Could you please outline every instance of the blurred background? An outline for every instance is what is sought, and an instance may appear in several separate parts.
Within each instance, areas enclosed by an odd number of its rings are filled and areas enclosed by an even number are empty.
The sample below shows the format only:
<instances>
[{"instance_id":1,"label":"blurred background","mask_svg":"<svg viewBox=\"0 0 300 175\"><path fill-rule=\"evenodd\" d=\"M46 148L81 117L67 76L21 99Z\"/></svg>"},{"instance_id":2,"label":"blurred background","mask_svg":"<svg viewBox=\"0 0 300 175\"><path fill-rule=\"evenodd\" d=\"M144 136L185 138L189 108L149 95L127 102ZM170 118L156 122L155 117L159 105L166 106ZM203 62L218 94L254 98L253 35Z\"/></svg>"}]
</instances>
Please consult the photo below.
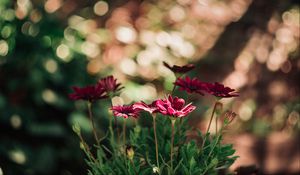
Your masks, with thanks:
<instances>
[{"instance_id":1,"label":"blurred background","mask_svg":"<svg viewBox=\"0 0 300 175\"><path fill-rule=\"evenodd\" d=\"M114 103L130 104L135 101L143 100L148 102L164 95L164 89L171 90L175 75L161 64L163 60L171 64L183 65L189 63L195 64L197 68L191 72L189 76L196 76L205 81L213 82L217 81L237 90L241 93L239 98L222 100L225 109L230 109L237 113L238 117L231 125L225 136L224 142L233 143L240 157L231 168L233 170L241 166L256 166L261 174L298 174L300 170L299 130L300 95L299 97L300 67L299 51L300 23L299 1L295 0L275 0L271 1L251 0L151 0L147 1L135 0L116 0L112 1L92 0L0 0L0 7L0 175L34 175L38 174L45 175L55 174L59 175L86 174L86 167L82 151L79 147L78 139L72 130L72 125L76 122L80 123L88 140L92 141L91 129L86 114L85 102L72 102L68 97L72 86L82 86L96 82L101 77L112 74L126 87L119 96L113 99ZM193 96L188 98L199 106L191 118L193 126L205 130L213 99L208 96ZM93 109L97 118L98 126L103 136L107 128L108 100L101 100ZM187 97L186 93L175 91L178 96Z\"/></svg>"}]
</instances>

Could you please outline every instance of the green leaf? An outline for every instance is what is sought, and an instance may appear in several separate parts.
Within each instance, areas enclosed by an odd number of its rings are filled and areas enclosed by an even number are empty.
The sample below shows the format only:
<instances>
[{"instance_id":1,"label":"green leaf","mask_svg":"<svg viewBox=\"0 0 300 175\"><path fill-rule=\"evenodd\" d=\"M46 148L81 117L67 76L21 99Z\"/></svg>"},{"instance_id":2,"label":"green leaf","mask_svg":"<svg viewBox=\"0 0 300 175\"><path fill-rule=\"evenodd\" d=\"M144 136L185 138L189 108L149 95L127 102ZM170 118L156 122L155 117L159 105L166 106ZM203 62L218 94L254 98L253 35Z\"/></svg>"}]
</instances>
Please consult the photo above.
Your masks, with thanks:
<instances>
[{"instance_id":1,"label":"green leaf","mask_svg":"<svg viewBox=\"0 0 300 175\"><path fill-rule=\"evenodd\" d=\"M195 165L196 167L196 162L194 158L195 157L192 157L189 162L189 165L190 169L189 167L190 170L194 169Z\"/></svg>"}]
</instances>

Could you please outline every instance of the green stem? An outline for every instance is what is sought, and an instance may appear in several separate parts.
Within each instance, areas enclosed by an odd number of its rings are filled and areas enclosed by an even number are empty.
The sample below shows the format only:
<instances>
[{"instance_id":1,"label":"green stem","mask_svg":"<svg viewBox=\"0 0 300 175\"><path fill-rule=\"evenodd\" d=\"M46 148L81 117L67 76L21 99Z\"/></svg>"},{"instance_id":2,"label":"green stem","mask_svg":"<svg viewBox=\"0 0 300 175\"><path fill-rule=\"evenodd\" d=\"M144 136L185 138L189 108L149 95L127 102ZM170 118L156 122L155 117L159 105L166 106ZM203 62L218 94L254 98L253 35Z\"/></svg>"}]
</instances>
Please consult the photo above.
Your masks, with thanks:
<instances>
[{"instance_id":1,"label":"green stem","mask_svg":"<svg viewBox=\"0 0 300 175\"><path fill-rule=\"evenodd\" d=\"M109 118L109 123L110 137L110 142L112 149L113 150L114 150L115 144L114 136L113 121L114 116L112 114ZM112 101L110 100L111 107L113 107Z\"/></svg>"},{"instance_id":2,"label":"green stem","mask_svg":"<svg viewBox=\"0 0 300 175\"><path fill-rule=\"evenodd\" d=\"M130 159L130 161L133 167L133 169L135 173L135 175L139 175L138 174L135 167L134 163L132 159Z\"/></svg>"},{"instance_id":3,"label":"green stem","mask_svg":"<svg viewBox=\"0 0 300 175\"><path fill-rule=\"evenodd\" d=\"M154 114L152 115L153 119L153 125L154 131L155 143L156 155L156 159L157 167L159 168L158 151L158 143L156 129L156 114Z\"/></svg>"},{"instance_id":4,"label":"green stem","mask_svg":"<svg viewBox=\"0 0 300 175\"><path fill-rule=\"evenodd\" d=\"M175 83L171 92L172 96L175 90L176 86Z\"/></svg>"},{"instance_id":5,"label":"green stem","mask_svg":"<svg viewBox=\"0 0 300 175\"><path fill-rule=\"evenodd\" d=\"M88 102L88 108L89 116L92 126L92 128L95 140L96 140L97 146L99 146L99 140L97 134L97 133L94 122L93 118L92 109L92 103L90 102Z\"/></svg>"},{"instance_id":6,"label":"green stem","mask_svg":"<svg viewBox=\"0 0 300 175\"><path fill-rule=\"evenodd\" d=\"M171 94L172 96L174 92L176 88L176 87L175 83L171 92ZM176 83L177 79L181 77L183 75L176 75L175 73L175 77L176 77L175 81Z\"/></svg>"},{"instance_id":7,"label":"green stem","mask_svg":"<svg viewBox=\"0 0 300 175\"><path fill-rule=\"evenodd\" d=\"M217 135L218 130L218 117L216 115L215 120L215 128L216 126L215 130L216 128L215 132Z\"/></svg>"},{"instance_id":8,"label":"green stem","mask_svg":"<svg viewBox=\"0 0 300 175\"><path fill-rule=\"evenodd\" d=\"M96 159L91 152L89 147L86 143L81 134L80 132L78 135L81 142L83 146L83 148L88 157L88 158L92 159L96 164L97 162L97 160Z\"/></svg>"},{"instance_id":9,"label":"green stem","mask_svg":"<svg viewBox=\"0 0 300 175\"><path fill-rule=\"evenodd\" d=\"M114 132L112 126L112 120L113 116L109 116L109 124L110 138L110 143L112 147L113 149L115 145L114 142Z\"/></svg>"},{"instance_id":10,"label":"green stem","mask_svg":"<svg viewBox=\"0 0 300 175\"><path fill-rule=\"evenodd\" d=\"M214 149L218 143L220 138L221 138L221 134L219 134L217 138L216 142L210 151L210 154L209 152L208 157L210 157Z\"/></svg>"},{"instance_id":11,"label":"green stem","mask_svg":"<svg viewBox=\"0 0 300 175\"><path fill-rule=\"evenodd\" d=\"M171 162L171 170L173 174L173 156L174 142L174 129L175 131L174 127L176 120L175 119L171 119L172 128L171 139L171 150L170 154Z\"/></svg>"},{"instance_id":12,"label":"green stem","mask_svg":"<svg viewBox=\"0 0 300 175\"><path fill-rule=\"evenodd\" d=\"M206 133L208 133L211 126L211 125L215 111L216 110L217 102L215 102L212 113L210 119L209 124L207 128Z\"/></svg>"},{"instance_id":13,"label":"green stem","mask_svg":"<svg viewBox=\"0 0 300 175\"><path fill-rule=\"evenodd\" d=\"M116 132L117 132L117 143L120 143L120 135L118 125L117 117L115 115L114 118L114 127L113 131ZM111 107L113 107L112 101L110 101L111 103ZM110 95L111 100L112 98L112 96Z\"/></svg>"},{"instance_id":14,"label":"green stem","mask_svg":"<svg viewBox=\"0 0 300 175\"><path fill-rule=\"evenodd\" d=\"M216 110L217 102L215 102L212 113L210 119L209 124L207 128L206 132L202 145L202 150L204 147L204 145L207 137L206 136L208 133L211 126L211 125L215 111Z\"/></svg>"},{"instance_id":15,"label":"green stem","mask_svg":"<svg viewBox=\"0 0 300 175\"><path fill-rule=\"evenodd\" d=\"M126 145L126 119L124 119L123 126L123 145Z\"/></svg>"}]
</instances>

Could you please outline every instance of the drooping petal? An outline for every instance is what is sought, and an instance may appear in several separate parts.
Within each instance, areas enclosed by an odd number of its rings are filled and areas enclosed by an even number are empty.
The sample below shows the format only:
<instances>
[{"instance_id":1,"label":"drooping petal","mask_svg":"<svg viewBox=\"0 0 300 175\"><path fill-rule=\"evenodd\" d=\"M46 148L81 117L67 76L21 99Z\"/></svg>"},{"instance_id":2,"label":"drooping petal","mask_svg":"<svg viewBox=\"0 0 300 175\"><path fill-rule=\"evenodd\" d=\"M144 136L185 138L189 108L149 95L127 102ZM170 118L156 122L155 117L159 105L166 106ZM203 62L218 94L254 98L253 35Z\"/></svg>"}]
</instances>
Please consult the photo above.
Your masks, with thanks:
<instances>
[{"instance_id":1,"label":"drooping petal","mask_svg":"<svg viewBox=\"0 0 300 175\"><path fill-rule=\"evenodd\" d=\"M133 106L134 105L122 105L124 106L118 105L120 106L115 106L111 107L111 109L113 112L114 116L126 118L131 117L137 118L139 114L139 110L138 109L134 109Z\"/></svg>"},{"instance_id":2,"label":"drooping petal","mask_svg":"<svg viewBox=\"0 0 300 175\"><path fill-rule=\"evenodd\" d=\"M228 87L225 87L224 85L217 82L213 83L207 83L207 91L208 93L217 97L229 98L230 97L235 97L239 96L238 92L235 92L235 90Z\"/></svg>"},{"instance_id":3,"label":"drooping petal","mask_svg":"<svg viewBox=\"0 0 300 175\"><path fill-rule=\"evenodd\" d=\"M189 113L196 109L196 106L193 106L192 103L190 103L183 108L182 109L181 111L185 113Z\"/></svg>"}]
</instances>

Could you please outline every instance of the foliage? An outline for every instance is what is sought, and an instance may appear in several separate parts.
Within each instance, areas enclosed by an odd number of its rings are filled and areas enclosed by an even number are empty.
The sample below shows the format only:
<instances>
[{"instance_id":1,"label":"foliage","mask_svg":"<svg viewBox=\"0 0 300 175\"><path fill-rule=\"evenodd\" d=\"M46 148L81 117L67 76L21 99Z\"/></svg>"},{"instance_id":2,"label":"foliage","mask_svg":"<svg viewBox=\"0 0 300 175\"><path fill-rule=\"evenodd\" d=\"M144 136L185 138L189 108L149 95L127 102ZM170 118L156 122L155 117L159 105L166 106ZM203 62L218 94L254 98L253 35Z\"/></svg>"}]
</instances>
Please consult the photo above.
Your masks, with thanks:
<instances>
[{"instance_id":1,"label":"foliage","mask_svg":"<svg viewBox=\"0 0 300 175\"><path fill-rule=\"evenodd\" d=\"M188 174L192 175L207 174L217 174L218 171L225 170L232 164L237 157L233 155L235 151L230 144L221 144L222 136L222 131L212 137L210 134L202 135L200 131L195 131L187 125L188 119L186 118L181 121L177 120L175 130L174 151L175 149L174 160L174 169L172 172L170 165L171 124L170 118L160 115L156 117L157 123L159 161L160 165L158 174ZM135 174L156 174L152 172L157 168L155 158L154 133L153 128L151 128L138 124L131 129L126 145L119 143L112 144L109 148L103 144L99 147L97 147L97 153L96 160L94 160L88 152L87 154L87 162L90 167L89 175L122 174L126 175ZM126 153L126 147L133 147L134 155L132 162ZM197 132L197 139L190 139L186 136L188 132ZM201 142L206 139L203 149L201 149ZM75 130L80 136L80 131ZM146 118L150 116L142 116Z\"/></svg>"}]
</instances>

